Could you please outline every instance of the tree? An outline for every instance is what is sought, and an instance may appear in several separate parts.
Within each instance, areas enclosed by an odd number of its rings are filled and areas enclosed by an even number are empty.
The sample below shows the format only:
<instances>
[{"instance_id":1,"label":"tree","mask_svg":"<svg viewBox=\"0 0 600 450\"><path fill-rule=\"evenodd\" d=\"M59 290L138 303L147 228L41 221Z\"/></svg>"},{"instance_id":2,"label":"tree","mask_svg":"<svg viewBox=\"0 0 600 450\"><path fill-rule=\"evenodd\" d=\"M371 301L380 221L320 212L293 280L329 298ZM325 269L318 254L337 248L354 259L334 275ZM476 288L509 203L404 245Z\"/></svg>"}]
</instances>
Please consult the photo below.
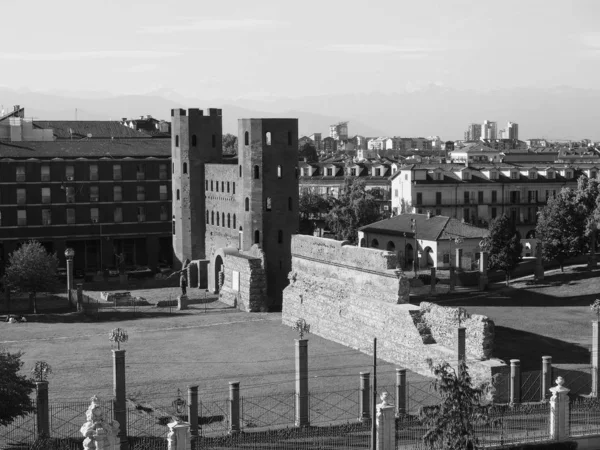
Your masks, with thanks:
<instances>
[{"instance_id":1,"label":"tree","mask_svg":"<svg viewBox=\"0 0 600 450\"><path fill-rule=\"evenodd\" d=\"M437 449L460 450L480 448L478 440L475 434L475 424L481 423L490 424L489 411L490 406L483 404L491 387L487 384L474 386L464 361L460 361L457 370L453 369L447 362L430 367L436 379L433 383L434 390L441 395L442 401L439 405L421 407L419 414L421 422L428 428L422 439L427 449Z\"/></svg>"},{"instance_id":2,"label":"tree","mask_svg":"<svg viewBox=\"0 0 600 450\"><path fill-rule=\"evenodd\" d=\"M58 260L56 256L47 252L45 248L37 241L31 241L24 244L17 250L12 253L9 258L9 263L5 273L5 280L9 287L19 291L29 293L30 304L29 308L35 315L37 312L36 294L40 292L52 292L57 288L58 282L56 274L56 270L58 265Z\"/></svg>"},{"instance_id":3,"label":"tree","mask_svg":"<svg viewBox=\"0 0 600 450\"><path fill-rule=\"evenodd\" d=\"M538 222L536 228L536 236L542 248L542 257L548 261L556 259L560 265L561 271L564 271L564 263L567 259L585 252L587 247L587 240L585 236L587 223L584 206L578 204L576 192L569 188L563 188L554 198L550 198L547 203L538 213Z\"/></svg>"},{"instance_id":4,"label":"tree","mask_svg":"<svg viewBox=\"0 0 600 450\"><path fill-rule=\"evenodd\" d=\"M35 386L34 382L25 376L18 374L23 365L21 358L22 353L10 353L4 349L0 349L0 406L0 426L5 426L9 424L16 418L35 411L30 395Z\"/></svg>"},{"instance_id":5,"label":"tree","mask_svg":"<svg viewBox=\"0 0 600 450\"><path fill-rule=\"evenodd\" d=\"M226 154L236 155L238 152L238 142L237 144L238 139L235 135L227 133L223 135L222 141L223 153Z\"/></svg>"},{"instance_id":6,"label":"tree","mask_svg":"<svg viewBox=\"0 0 600 450\"><path fill-rule=\"evenodd\" d=\"M361 180L356 180L353 178L346 178L344 187L339 198L332 200L332 207L325 219L328 227L334 235L336 239L349 241L353 244L356 244L358 236L358 228L379 221L383 219L379 206L374 196L365 187L365 182Z\"/></svg>"},{"instance_id":7,"label":"tree","mask_svg":"<svg viewBox=\"0 0 600 450\"><path fill-rule=\"evenodd\" d=\"M523 247L520 241L520 236L511 222L508 216L503 215L491 221L489 228L489 234L483 240L482 250L489 252L489 258L488 263L489 269L495 270L499 270L505 273L506 284L508 286L511 274L518 265L521 259L521 255Z\"/></svg>"},{"instance_id":8,"label":"tree","mask_svg":"<svg viewBox=\"0 0 600 450\"><path fill-rule=\"evenodd\" d=\"M308 142L304 142L299 145L298 154L299 159L306 159L307 162L314 162L318 161L318 156L316 148L312 143Z\"/></svg>"},{"instance_id":9,"label":"tree","mask_svg":"<svg viewBox=\"0 0 600 450\"><path fill-rule=\"evenodd\" d=\"M321 196L310 191L305 191L300 194L299 201L300 230L300 234L312 235L314 233L315 225L315 220L319 220L323 214L327 212L328 206L328 201Z\"/></svg>"},{"instance_id":10,"label":"tree","mask_svg":"<svg viewBox=\"0 0 600 450\"><path fill-rule=\"evenodd\" d=\"M597 228L598 219L600 218L600 178L589 178L582 176L578 179L578 183L575 195L575 201L582 209L582 213L585 220L585 235L588 240L589 249L591 253L595 252Z\"/></svg>"}]
</instances>

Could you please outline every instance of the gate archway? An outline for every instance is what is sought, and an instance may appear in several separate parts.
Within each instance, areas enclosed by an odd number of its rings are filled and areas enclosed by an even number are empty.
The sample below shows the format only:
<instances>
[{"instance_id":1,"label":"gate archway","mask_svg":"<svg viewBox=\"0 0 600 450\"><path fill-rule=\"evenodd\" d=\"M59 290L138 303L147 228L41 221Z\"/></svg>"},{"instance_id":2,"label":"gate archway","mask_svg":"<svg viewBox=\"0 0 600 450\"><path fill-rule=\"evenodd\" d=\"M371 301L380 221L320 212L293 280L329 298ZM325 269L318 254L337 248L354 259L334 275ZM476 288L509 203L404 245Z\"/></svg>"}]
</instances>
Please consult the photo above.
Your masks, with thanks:
<instances>
[{"instance_id":1,"label":"gate archway","mask_svg":"<svg viewBox=\"0 0 600 450\"><path fill-rule=\"evenodd\" d=\"M215 259L214 266L214 281L215 293L219 293L222 287L224 280L223 260L221 255L217 255Z\"/></svg>"}]
</instances>

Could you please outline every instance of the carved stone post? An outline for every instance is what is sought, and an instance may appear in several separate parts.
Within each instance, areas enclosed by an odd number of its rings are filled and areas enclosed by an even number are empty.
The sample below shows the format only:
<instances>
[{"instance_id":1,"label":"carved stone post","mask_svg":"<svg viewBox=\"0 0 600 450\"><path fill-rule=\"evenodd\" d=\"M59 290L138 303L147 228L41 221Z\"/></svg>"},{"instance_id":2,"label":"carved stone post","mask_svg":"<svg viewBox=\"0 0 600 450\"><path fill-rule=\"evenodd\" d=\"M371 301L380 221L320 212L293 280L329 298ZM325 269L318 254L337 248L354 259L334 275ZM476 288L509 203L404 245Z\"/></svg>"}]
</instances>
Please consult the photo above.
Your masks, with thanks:
<instances>
[{"instance_id":1,"label":"carved stone post","mask_svg":"<svg viewBox=\"0 0 600 450\"><path fill-rule=\"evenodd\" d=\"M544 274L545 276L542 257L542 247L540 242L538 241L536 245L536 264L534 273L534 277L536 281L540 281L544 279Z\"/></svg>"},{"instance_id":2,"label":"carved stone post","mask_svg":"<svg viewBox=\"0 0 600 450\"><path fill-rule=\"evenodd\" d=\"M510 359L510 404L517 404L521 402L521 379L520 360L516 359Z\"/></svg>"},{"instance_id":3,"label":"carved stone post","mask_svg":"<svg viewBox=\"0 0 600 450\"><path fill-rule=\"evenodd\" d=\"M382 403L376 406L376 430L377 434L376 441L376 450L395 450L395 421L394 406L389 403L389 395L387 392L383 392L381 396Z\"/></svg>"},{"instance_id":4,"label":"carved stone post","mask_svg":"<svg viewBox=\"0 0 600 450\"><path fill-rule=\"evenodd\" d=\"M180 295L177 297L178 303L178 310L187 310L188 308L188 300L189 302L187 295Z\"/></svg>"},{"instance_id":5,"label":"carved stone post","mask_svg":"<svg viewBox=\"0 0 600 450\"><path fill-rule=\"evenodd\" d=\"M190 424L186 422L176 421L168 424L169 431L167 436L168 450L191 450L191 441Z\"/></svg>"},{"instance_id":6,"label":"carved stone post","mask_svg":"<svg viewBox=\"0 0 600 450\"><path fill-rule=\"evenodd\" d=\"M592 389L592 396L597 397L600 395L600 335L599 322L596 320L592 322Z\"/></svg>"},{"instance_id":7,"label":"carved stone post","mask_svg":"<svg viewBox=\"0 0 600 450\"><path fill-rule=\"evenodd\" d=\"M456 251L456 269L459 270L462 268L462 259L463 249L459 248L457 248Z\"/></svg>"},{"instance_id":8,"label":"carved stone post","mask_svg":"<svg viewBox=\"0 0 600 450\"><path fill-rule=\"evenodd\" d=\"M487 272L488 264L488 260L489 254L485 251L480 252L479 269L479 290L482 291L486 290L488 286L488 276Z\"/></svg>"},{"instance_id":9,"label":"carved stone post","mask_svg":"<svg viewBox=\"0 0 600 450\"><path fill-rule=\"evenodd\" d=\"M38 436L49 436L49 414L48 391L48 381L37 381L36 384L36 400L37 416L37 420Z\"/></svg>"},{"instance_id":10,"label":"carved stone post","mask_svg":"<svg viewBox=\"0 0 600 450\"><path fill-rule=\"evenodd\" d=\"M91 404L86 412L86 421L79 431L84 436L83 447L84 450L117 450L121 447L119 437L119 423L114 420L110 421L104 419L104 414L98 403L98 399L95 395L91 400Z\"/></svg>"},{"instance_id":11,"label":"carved stone post","mask_svg":"<svg viewBox=\"0 0 600 450\"><path fill-rule=\"evenodd\" d=\"M431 294L435 294L436 292L436 268L431 268L431 273L430 288L430 292Z\"/></svg>"},{"instance_id":12,"label":"carved stone post","mask_svg":"<svg viewBox=\"0 0 600 450\"><path fill-rule=\"evenodd\" d=\"M406 373L406 369L402 369L396 368L396 402L397 400L396 409L396 415L398 416L406 414L407 408L406 399L407 401L407 392Z\"/></svg>"},{"instance_id":13,"label":"carved stone post","mask_svg":"<svg viewBox=\"0 0 600 450\"><path fill-rule=\"evenodd\" d=\"M371 417L370 412L370 372L360 372L360 384L359 407L359 420L362 422L370 420Z\"/></svg>"},{"instance_id":14,"label":"carved stone post","mask_svg":"<svg viewBox=\"0 0 600 450\"><path fill-rule=\"evenodd\" d=\"M552 369L552 356L542 356L542 373L541 402L549 399L551 395L549 390L551 385Z\"/></svg>"},{"instance_id":15,"label":"carved stone post","mask_svg":"<svg viewBox=\"0 0 600 450\"><path fill-rule=\"evenodd\" d=\"M552 395L550 399L550 435L551 439L559 441L567 439L569 436L569 398L567 394L571 390L563 386L564 380L561 376L556 379L557 386L550 388Z\"/></svg>"},{"instance_id":16,"label":"carved stone post","mask_svg":"<svg viewBox=\"0 0 600 450\"><path fill-rule=\"evenodd\" d=\"M126 414L126 396L125 373L125 350L112 350L113 356L113 383L114 405L113 411L114 417L120 426L119 434L120 444L120 450L128 450L128 448Z\"/></svg>"},{"instance_id":17,"label":"carved stone post","mask_svg":"<svg viewBox=\"0 0 600 450\"><path fill-rule=\"evenodd\" d=\"M232 434L239 433L240 431L240 395L239 397L240 383L238 382L229 382L229 404L230 424L230 428L229 432Z\"/></svg>"},{"instance_id":18,"label":"carved stone post","mask_svg":"<svg viewBox=\"0 0 600 450\"><path fill-rule=\"evenodd\" d=\"M295 363L296 381L295 385L296 393L295 426L300 427L305 427L309 426L308 370L308 339L295 339Z\"/></svg>"},{"instance_id":19,"label":"carved stone post","mask_svg":"<svg viewBox=\"0 0 600 450\"><path fill-rule=\"evenodd\" d=\"M196 439L198 435L198 385L188 386L188 420L190 424L190 431L192 439Z\"/></svg>"}]
</instances>

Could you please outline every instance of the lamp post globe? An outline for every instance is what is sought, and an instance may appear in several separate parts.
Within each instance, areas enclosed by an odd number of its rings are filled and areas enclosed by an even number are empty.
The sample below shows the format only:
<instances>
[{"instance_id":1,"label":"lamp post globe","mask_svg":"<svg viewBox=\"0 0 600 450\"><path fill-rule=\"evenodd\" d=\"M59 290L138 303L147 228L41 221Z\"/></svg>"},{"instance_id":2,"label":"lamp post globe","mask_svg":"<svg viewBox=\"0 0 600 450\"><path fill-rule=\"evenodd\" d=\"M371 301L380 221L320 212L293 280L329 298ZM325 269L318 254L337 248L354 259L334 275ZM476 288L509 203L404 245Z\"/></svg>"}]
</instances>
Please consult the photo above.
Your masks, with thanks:
<instances>
[{"instance_id":1,"label":"lamp post globe","mask_svg":"<svg viewBox=\"0 0 600 450\"><path fill-rule=\"evenodd\" d=\"M74 249L71 248L67 248L64 253L67 260L72 260L75 254L75 253Z\"/></svg>"},{"instance_id":2,"label":"lamp post globe","mask_svg":"<svg viewBox=\"0 0 600 450\"><path fill-rule=\"evenodd\" d=\"M75 252L72 248L68 248L65 250L65 254L67 265L67 287L69 296L69 300L71 300L70 295L71 297L71 291L73 288L73 260Z\"/></svg>"}]
</instances>

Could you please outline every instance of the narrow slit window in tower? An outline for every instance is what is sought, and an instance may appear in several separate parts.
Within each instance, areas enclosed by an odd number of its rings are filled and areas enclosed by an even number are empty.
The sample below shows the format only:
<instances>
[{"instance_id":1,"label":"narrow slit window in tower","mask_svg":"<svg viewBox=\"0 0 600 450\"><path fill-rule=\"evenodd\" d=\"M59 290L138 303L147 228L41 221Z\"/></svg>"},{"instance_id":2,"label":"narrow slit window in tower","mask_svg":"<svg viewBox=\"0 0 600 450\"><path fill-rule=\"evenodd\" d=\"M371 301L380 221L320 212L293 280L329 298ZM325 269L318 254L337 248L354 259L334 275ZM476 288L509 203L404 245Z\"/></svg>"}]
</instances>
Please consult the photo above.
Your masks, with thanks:
<instances>
[{"instance_id":1,"label":"narrow slit window in tower","mask_svg":"<svg viewBox=\"0 0 600 450\"><path fill-rule=\"evenodd\" d=\"M212 211L211 214L211 225L214 225L214 211Z\"/></svg>"},{"instance_id":2,"label":"narrow slit window in tower","mask_svg":"<svg viewBox=\"0 0 600 450\"><path fill-rule=\"evenodd\" d=\"M222 218L221 222L223 227L225 227L225 215L226 214L222 213L222 217L220 218Z\"/></svg>"},{"instance_id":3,"label":"narrow slit window in tower","mask_svg":"<svg viewBox=\"0 0 600 450\"><path fill-rule=\"evenodd\" d=\"M191 141L192 147L196 147L197 143L197 138L195 134L193 135L192 136Z\"/></svg>"},{"instance_id":4,"label":"narrow slit window in tower","mask_svg":"<svg viewBox=\"0 0 600 450\"><path fill-rule=\"evenodd\" d=\"M249 211L249 199L250 198L246 197L245 202L245 211Z\"/></svg>"},{"instance_id":5,"label":"narrow slit window in tower","mask_svg":"<svg viewBox=\"0 0 600 450\"><path fill-rule=\"evenodd\" d=\"M254 168L254 179L259 179L260 175L260 170L258 165L255 165Z\"/></svg>"},{"instance_id":6,"label":"narrow slit window in tower","mask_svg":"<svg viewBox=\"0 0 600 450\"><path fill-rule=\"evenodd\" d=\"M231 216L229 212L227 215L227 227L230 228L231 228Z\"/></svg>"},{"instance_id":7,"label":"narrow slit window in tower","mask_svg":"<svg viewBox=\"0 0 600 450\"><path fill-rule=\"evenodd\" d=\"M236 226L236 214L233 214L233 227L235 230Z\"/></svg>"},{"instance_id":8,"label":"narrow slit window in tower","mask_svg":"<svg viewBox=\"0 0 600 450\"><path fill-rule=\"evenodd\" d=\"M260 244L260 232L259 230L255 230L254 237L254 243L256 244Z\"/></svg>"},{"instance_id":9,"label":"narrow slit window in tower","mask_svg":"<svg viewBox=\"0 0 600 450\"><path fill-rule=\"evenodd\" d=\"M278 242L279 244L283 243L283 232L284 231L280 230L278 232Z\"/></svg>"},{"instance_id":10,"label":"narrow slit window in tower","mask_svg":"<svg viewBox=\"0 0 600 450\"><path fill-rule=\"evenodd\" d=\"M218 212L217 211L216 218L216 225L219 226L220 226L220 216Z\"/></svg>"},{"instance_id":11,"label":"narrow slit window in tower","mask_svg":"<svg viewBox=\"0 0 600 450\"><path fill-rule=\"evenodd\" d=\"M187 174L187 164L185 161L183 164L183 174Z\"/></svg>"},{"instance_id":12,"label":"narrow slit window in tower","mask_svg":"<svg viewBox=\"0 0 600 450\"><path fill-rule=\"evenodd\" d=\"M280 179L282 178L282 167L283 166L279 165L277 167L277 178Z\"/></svg>"},{"instance_id":13,"label":"narrow slit window in tower","mask_svg":"<svg viewBox=\"0 0 600 450\"><path fill-rule=\"evenodd\" d=\"M271 197L267 197L266 200L266 211L271 211L272 207L272 202Z\"/></svg>"},{"instance_id":14,"label":"narrow slit window in tower","mask_svg":"<svg viewBox=\"0 0 600 450\"><path fill-rule=\"evenodd\" d=\"M176 135L175 138L175 146L178 147L179 147L179 135Z\"/></svg>"},{"instance_id":15,"label":"narrow slit window in tower","mask_svg":"<svg viewBox=\"0 0 600 450\"><path fill-rule=\"evenodd\" d=\"M181 190L177 189L176 194L176 199L179 200L180 200L180 191Z\"/></svg>"},{"instance_id":16,"label":"narrow slit window in tower","mask_svg":"<svg viewBox=\"0 0 600 450\"><path fill-rule=\"evenodd\" d=\"M210 222L210 217L209 210L206 210L206 224L209 224Z\"/></svg>"},{"instance_id":17,"label":"narrow slit window in tower","mask_svg":"<svg viewBox=\"0 0 600 450\"><path fill-rule=\"evenodd\" d=\"M245 132L244 143L245 145L249 145L249 132L247 131Z\"/></svg>"},{"instance_id":18,"label":"narrow slit window in tower","mask_svg":"<svg viewBox=\"0 0 600 450\"><path fill-rule=\"evenodd\" d=\"M265 135L265 144L268 146L272 145L271 144L271 132L266 132Z\"/></svg>"}]
</instances>

